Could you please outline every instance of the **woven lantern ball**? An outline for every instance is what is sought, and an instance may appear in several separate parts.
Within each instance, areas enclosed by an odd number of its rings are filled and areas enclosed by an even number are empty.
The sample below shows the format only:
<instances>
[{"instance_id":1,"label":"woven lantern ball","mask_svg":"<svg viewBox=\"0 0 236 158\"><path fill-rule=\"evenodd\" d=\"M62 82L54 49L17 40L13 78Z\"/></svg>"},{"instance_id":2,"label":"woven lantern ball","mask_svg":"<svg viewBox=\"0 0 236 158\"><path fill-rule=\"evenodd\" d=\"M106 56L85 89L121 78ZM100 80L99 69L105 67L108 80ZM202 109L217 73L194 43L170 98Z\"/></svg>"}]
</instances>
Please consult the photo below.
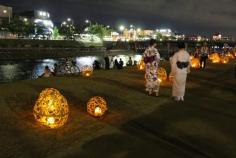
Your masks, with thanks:
<instances>
[{"instance_id":1,"label":"woven lantern ball","mask_svg":"<svg viewBox=\"0 0 236 158\"><path fill-rule=\"evenodd\" d=\"M145 68L145 64L143 60L136 66L138 66L138 70L144 70Z\"/></svg>"},{"instance_id":2,"label":"woven lantern ball","mask_svg":"<svg viewBox=\"0 0 236 158\"><path fill-rule=\"evenodd\" d=\"M229 52L229 53L225 55L230 59L235 59L234 55Z\"/></svg>"},{"instance_id":3,"label":"woven lantern ball","mask_svg":"<svg viewBox=\"0 0 236 158\"><path fill-rule=\"evenodd\" d=\"M158 75L157 73L158 77L158 80L160 83L166 81L168 76L167 77L167 72L166 71L163 67L159 67L161 68L158 68L158 73L157 71Z\"/></svg>"},{"instance_id":4,"label":"woven lantern ball","mask_svg":"<svg viewBox=\"0 0 236 158\"><path fill-rule=\"evenodd\" d=\"M81 72L82 76L87 77L88 77L92 76L93 72L93 67L91 66L85 65L87 66L83 66L81 70Z\"/></svg>"},{"instance_id":5,"label":"woven lantern ball","mask_svg":"<svg viewBox=\"0 0 236 158\"><path fill-rule=\"evenodd\" d=\"M190 60L194 59L194 56L192 54L190 57Z\"/></svg>"},{"instance_id":6,"label":"woven lantern ball","mask_svg":"<svg viewBox=\"0 0 236 158\"><path fill-rule=\"evenodd\" d=\"M225 56L221 56L223 57L220 57L220 62L223 64L227 64L229 61L229 57Z\"/></svg>"},{"instance_id":7,"label":"woven lantern ball","mask_svg":"<svg viewBox=\"0 0 236 158\"><path fill-rule=\"evenodd\" d=\"M212 63L220 63L221 59L218 53L214 53L213 55L212 53L211 61L212 59Z\"/></svg>"},{"instance_id":8,"label":"woven lantern ball","mask_svg":"<svg viewBox=\"0 0 236 158\"><path fill-rule=\"evenodd\" d=\"M87 112L91 115L95 117L101 117L106 113L107 109L108 111L107 104L104 98L97 96L92 98L88 101L87 106Z\"/></svg>"},{"instance_id":9,"label":"woven lantern ball","mask_svg":"<svg viewBox=\"0 0 236 158\"><path fill-rule=\"evenodd\" d=\"M41 124L49 127L50 128L58 128L64 125L67 121L69 113L69 107L67 101L63 95L57 90L52 88L48 88L48 89L43 90L40 94L38 99L33 109L33 114L37 122L41 123Z\"/></svg>"},{"instance_id":10,"label":"woven lantern ball","mask_svg":"<svg viewBox=\"0 0 236 158\"><path fill-rule=\"evenodd\" d=\"M191 67L197 69L201 68L201 66L199 58L193 58L191 61Z\"/></svg>"}]
</instances>

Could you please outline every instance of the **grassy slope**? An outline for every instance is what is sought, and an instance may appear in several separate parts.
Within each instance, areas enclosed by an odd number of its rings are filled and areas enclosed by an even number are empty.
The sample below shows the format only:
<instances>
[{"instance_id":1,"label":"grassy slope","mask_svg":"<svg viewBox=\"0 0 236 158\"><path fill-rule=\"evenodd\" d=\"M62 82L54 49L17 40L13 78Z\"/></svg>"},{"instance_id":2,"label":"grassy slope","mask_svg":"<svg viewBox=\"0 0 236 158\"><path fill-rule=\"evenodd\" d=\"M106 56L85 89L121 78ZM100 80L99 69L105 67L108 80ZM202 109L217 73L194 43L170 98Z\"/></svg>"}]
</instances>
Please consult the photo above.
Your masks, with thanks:
<instances>
[{"instance_id":1,"label":"grassy slope","mask_svg":"<svg viewBox=\"0 0 236 158\"><path fill-rule=\"evenodd\" d=\"M133 69L105 71L97 71L92 78L74 77L62 77L46 79L41 79L33 81L22 81L9 84L4 84L0 85L0 107L1 111L0 118L0 158L8 157L27 158L38 156L38 158L71 157L87 157L91 158L100 157L116 158L127 157L150 157L177 158L194 157L199 158L203 157L226 158L236 157L236 129L235 125L236 117L236 81L233 77L233 70L234 64L233 63L226 65L211 65L204 71L193 71L189 78L186 98L186 102L182 103L176 103L170 99L171 92L170 83L167 82L162 85L159 98L147 96L144 91L144 87L143 73ZM62 128L55 130L51 130L41 126L36 123L32 115L32 109L40 91L47 87L53 87L59 89L68 100L70 104L70 116L66 125ZM86 103L89 98L96 95L104 96L109 104L109 113L101 120L93 118L86 113Z\"/></svg>"}]
</instances>

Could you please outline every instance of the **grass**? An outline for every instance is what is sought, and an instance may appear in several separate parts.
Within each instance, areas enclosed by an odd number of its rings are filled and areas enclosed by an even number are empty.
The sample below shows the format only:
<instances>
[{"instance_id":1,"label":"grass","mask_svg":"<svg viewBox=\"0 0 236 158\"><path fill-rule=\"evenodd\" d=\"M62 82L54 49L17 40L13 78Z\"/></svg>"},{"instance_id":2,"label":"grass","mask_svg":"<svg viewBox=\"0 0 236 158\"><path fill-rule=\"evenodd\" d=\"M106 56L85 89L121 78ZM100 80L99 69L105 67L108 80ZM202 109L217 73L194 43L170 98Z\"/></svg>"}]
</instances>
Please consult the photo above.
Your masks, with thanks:
<instances>
[{"instance_id":1,"label":"grass","mask_svg":"<svg viewBox=\"0 0 236 158\"><path fill-rule=\"evenodd\" d=\"M53 77L55 78L21 81L0 85L0 154L0 158L29 158L37 156L39 158L62 158L66 157L85 158L94 158L98 157L119 158L130 157L145 158L155 158L159 157L168 158L183 158L193 157L200 158L204 157L215 158L232 158L236 157L236 128L235 124L236 118L236 83L234 77L234 61L226 65L217 65L210 64L206 70L193 70L188 80L187 87L186 101L183 103L176 103L170 98L171 94L171 83L167 82L163 83L160 90L160 97L151 97L147 96L144 90L144 73L133 68L122 70L100 71L96 71L91 79L77 76L67 77ZM32 109L39 93L44 89L49 87L57 88L67 99L70 105L70 114L68 122L61 128L52 130L42 126L35 122L32 113ZM106 99L109 105L109 111L103 119L97 119L90 116L86 113L86 102L93 96L102 96Z\"/></svg>"}]
</instances>

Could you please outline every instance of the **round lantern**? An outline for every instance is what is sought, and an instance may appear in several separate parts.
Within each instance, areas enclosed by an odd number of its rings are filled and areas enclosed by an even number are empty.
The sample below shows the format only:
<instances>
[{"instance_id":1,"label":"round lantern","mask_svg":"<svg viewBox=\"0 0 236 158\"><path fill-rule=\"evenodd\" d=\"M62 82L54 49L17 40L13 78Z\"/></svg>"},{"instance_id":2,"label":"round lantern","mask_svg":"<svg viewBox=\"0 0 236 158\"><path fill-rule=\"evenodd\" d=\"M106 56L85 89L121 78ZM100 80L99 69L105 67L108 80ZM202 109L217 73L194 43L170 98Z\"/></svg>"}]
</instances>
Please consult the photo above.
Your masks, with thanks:
<instances>
[{"instance_id":1,"label":"round lantern","mask_svg":"<svg viewBox=\"0 0 236 158\"><path fill-rule=\"evenodd\" d=\"M82 76L87 77L88 77L92 76L93 72L93 67L91 66L85 65L87 66L83 66L81 70L81 72Z\"/></svg>"},{"instance_id":2,"label":"round lantern","mask_svg":"<svg viewBox=\"0 0 236 158\"><path fill-rule=\"evenodd\" d=\"M143 60L137 65L139 70L144 70L145 68L145 64Z\"/></svg>"},{"instance_id":3,"label":"round lantern","mask_svg":"<svg viewBox=\"0 0 236 158\"><path fill-rule=\"evenodd\" d=\"M97 96L92 98L88 101L87 106L87 112L91 115L95 117L101 117L106 113L107 109L108 111L107 104L104 98Z\"/></svg>"},{"instance_id":4,"label":"round lantern","mask_svg":"<svg viewBox=\"0 0 236 158\"><path fill-rule=\"evenodd\" d=\"M218 53L214 53L213 55L212 53L212 60L211 58L212 62L213 63L220 63L221 59Z\"/></svg>"},{"instance_id":5,"label":"round lantern","mask_svg":"<svg viewBox=\"0 0 236 158\"><path fill-rule=\"evenodd\" d=\"M213 60L214 52L213 54L209 54L208 57L209 60Z\"/></svg>"},{"instance_id":6,"label":"round lantern","mask_svg":"<svg viewBox=\"0 0 236 158\"><path fill-rule=\"evenodd\" d=\"M229 52L229 53L225 55L230 59L234 59L235 58L234 55Z\"/></svg>"},{"instance_id":7,"label":"round lantern","mask_svg":"<svg viewBox=\"0 0 236 158\"><path fill-rule=\"evenodd\" d=\"M165 69L161 67L157 69L159 70L158 71L157 74L158 72L157 76L158 74L158 79L160 83L167 80L167 73Z\"/></svg>"},{"instance_id":8,"label":"round lantern","mask_svg":"<svg viewBox=\"0 0 236 158\"><path fill-rule=\"evenodd\" d=\"M67 101L63 95L57 90L52 88L48 88L48 89L43 90L40 94L38 99L33 109L33 114L36 120L37 121L43 125L47 126L51 128L58 128L64 125L67 121L69 113L69 107Z\"/></svg>"},{"instance_id":9,"label":"round lantern","mask_svg":"<svg viewBox=\"0 0 236 158\"><path fill-rule=\"evenodd\" d=\"M192 54L190 57L190 60L194 59L194 56Z\"/></svg>"},{"instance_id":10,"label":"round lantern","mask_svg":"<svg viewBox=\"0 0 236 158\"><path fill-rule=\"evenodd\" d=\"M225 56L223 56L220 58L220 62L224 64L227 64L229 61L229 57Z\"/></svg>"},{"instance_id":11,"label":"round lantern","mask_svg":"<svg viewBox=\"0 0 236 158\"><path fill-rule=\"evenodd\" d=\"M191 67L197 69L199 69L201 66L199 58L193 58L191 61Z\"/></svg>"}]
</instances>

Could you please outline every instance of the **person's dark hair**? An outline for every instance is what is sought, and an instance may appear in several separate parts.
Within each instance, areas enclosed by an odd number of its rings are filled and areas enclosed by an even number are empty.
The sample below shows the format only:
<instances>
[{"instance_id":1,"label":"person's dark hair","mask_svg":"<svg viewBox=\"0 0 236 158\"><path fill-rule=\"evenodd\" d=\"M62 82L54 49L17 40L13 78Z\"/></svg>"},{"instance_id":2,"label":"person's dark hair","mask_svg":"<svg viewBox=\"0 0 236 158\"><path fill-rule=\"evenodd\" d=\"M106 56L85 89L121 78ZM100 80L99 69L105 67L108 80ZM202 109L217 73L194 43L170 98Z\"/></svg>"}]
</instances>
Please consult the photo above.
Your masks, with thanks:
<instances>
[{"instance_id":1,"label":"person's dark hair","mask_svg":"<svg viewBox=\"0 0 236 158\"><path fill-rule=\"evenodd\" d=\"M185 48L185 43L183 42L178 42L178 48L181 49Z\"/></svg>"},{"instance_id":2,"label":"person's dark hair","mask_svg":"<svg viewBox=\"0 0 236 158\"><path fill-rule=\"evenodd\" d=\"M149 43L150 46L154 46L152 45L156 44L156 40L155 39L151 39Z\"/></svg>"},{"instance_id":3,"label":"person's dark hair","mask_svg":"<svg viewBox=\"0 0 236 158\"><path fill-rule=\"evenodd\" d=\"M45 69L49 69L49 66L45 66Z\"/></svg>"}]
</instances>

